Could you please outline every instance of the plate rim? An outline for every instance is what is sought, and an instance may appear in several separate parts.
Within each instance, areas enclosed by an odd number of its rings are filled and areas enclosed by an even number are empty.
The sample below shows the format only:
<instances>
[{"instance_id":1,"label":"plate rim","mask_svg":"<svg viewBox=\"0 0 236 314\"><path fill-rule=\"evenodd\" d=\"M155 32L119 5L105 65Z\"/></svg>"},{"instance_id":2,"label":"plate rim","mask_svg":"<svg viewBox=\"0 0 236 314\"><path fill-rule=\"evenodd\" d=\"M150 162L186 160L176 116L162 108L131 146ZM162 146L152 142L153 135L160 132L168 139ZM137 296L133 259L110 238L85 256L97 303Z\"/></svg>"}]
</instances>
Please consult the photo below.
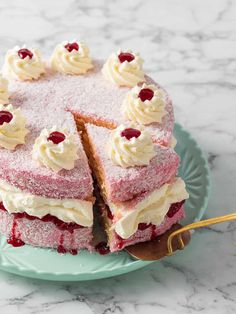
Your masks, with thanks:
<instances>
[{"instance_id":1,"label":"plate rim","mask_svg":"<svg viewBox=\"0 0 236 314\"><path fill-rule=\"evenodd\" d=\"M80 271L72 273L64 272L55 272L55 273L39 270L32 270L27 268L20 265L15 265L0 263L0 270L25 277L44 280L57 281L82 281L95 280L99 279L112 277L130 272L139 269L156 262L157 261L152 261L130 260L129 262L114 269L114 268L103 270L99 272L97 270L93 270L88 272L80 272ZM208 162L206 155L202 150L198 143L188 130L187 131L180 123L175 123L174 130L174 134L178 130L179 132L184 134L186 138L192 142L197 150L199 151L199 155L202 161L203 169L205 169L205 177L206 183L205 187L206 191L205 195L202 201L202 206L199 211L194 221L198 221L201 220L206 211L210 195L211 189L211 174ZM0 235L0 238L5 236Z\"/></svg>"}]
</instances>

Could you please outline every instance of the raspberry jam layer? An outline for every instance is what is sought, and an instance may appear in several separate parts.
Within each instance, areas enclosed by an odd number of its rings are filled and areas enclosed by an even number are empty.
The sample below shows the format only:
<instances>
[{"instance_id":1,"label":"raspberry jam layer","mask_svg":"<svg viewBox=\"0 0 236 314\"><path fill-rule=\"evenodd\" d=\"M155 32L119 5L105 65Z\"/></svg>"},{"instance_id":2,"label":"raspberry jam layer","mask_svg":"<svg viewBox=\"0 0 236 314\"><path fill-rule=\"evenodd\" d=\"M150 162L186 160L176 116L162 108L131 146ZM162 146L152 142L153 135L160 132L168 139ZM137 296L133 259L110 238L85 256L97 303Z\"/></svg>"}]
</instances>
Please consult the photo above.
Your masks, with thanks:
<instances>
[{"instance_id":1,"label":"raspberry jam layer","mask_svg":"<svg viewBox=\"0 0 236 314\"><path fill-rule=\"evenodd\" d=\"M183 201L175 203L172 204L167 214L168 217L171 218L177 213L185 202L185 200L183 200Z\"/></svg>"},{"instance_id":2,"label":"raspberry jam layer","mask_svg":"<svg viewBox=\"0 0 236 314\"><path fill-rule=\"evenodd\" d=\"M25 243L20 239L21 235L19 230L17 230L18 221L21 219L36 220L40 220L45 222L49 222L53 223L56 227L62 231L67 231L73 234L74 230L79 229L84 227L78 224L74 223L67 223L49 214L44 216L41 218L29 215L28 214L24 212L25 213L12 213L11 215L14 217L11 232L7 242L15 247L23 246ZM67 250L63 245L63 241L64 239L62 234L57 249L58 253L64 253L68 252L72 254L72 255L76 255L77 254L77 250L71 249L73 250L67 251ZM2 202L0 204L0 210L7 211L4 206Z\"/></svg>"},{"instance_id":3,"label":"raspberry jam layer","mask_svg":"<svg viewBox=\"0 0 236 314\"><path fill-rule=\"evenodd\" d=\"M97 252L101 255L105 255L110 253L110 251L109 247L105 241L101 241L103 242L99 242L95 247L96 252Z\"/></svg>"}]
</instances>

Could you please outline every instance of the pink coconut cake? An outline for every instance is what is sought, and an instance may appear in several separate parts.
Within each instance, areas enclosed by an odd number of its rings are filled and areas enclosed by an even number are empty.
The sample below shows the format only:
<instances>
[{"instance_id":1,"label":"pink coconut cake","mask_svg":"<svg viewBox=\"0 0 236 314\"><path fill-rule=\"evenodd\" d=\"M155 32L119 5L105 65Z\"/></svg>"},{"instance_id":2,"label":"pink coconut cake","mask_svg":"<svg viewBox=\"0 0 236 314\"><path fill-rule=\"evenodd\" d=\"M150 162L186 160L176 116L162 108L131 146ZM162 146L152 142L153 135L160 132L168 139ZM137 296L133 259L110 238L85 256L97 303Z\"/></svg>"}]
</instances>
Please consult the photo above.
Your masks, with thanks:
<instances>
[{"instance_id":1,"label":"pink coconut cake","mask_svg":"<svg viewBox=\"0 0 236 314\"><path fill-rule=\"evenodd\" d=\"M121 113L120 108L124 98L129 89L125 87L117 87L104 79L101 72L102 63L98 61L93 61L94 68L84 75L78 76L64 75L54 72L47 67L45 74L36 81L9 81L10 102L15 107L20 107L23 115L27 120L27 128L29 132L25 139L25 145L18 145L14 152L0 147L0 180L24 192L37 196L53 199L71 199L94 202L93 193L93 181L83 145L88 153L87 142L82 143L77 128L83 129L83 124L87 122L109 128L114 128L121 124L127 123ZM93 139L93 144L104 167L106 192L107 200L114 202L123 202L132 199L141 194L158 188L173 178L176 174L179 162L179 157L172 149L155 145L158 152L158 157L151 161L150 166L138 169L126 170L113 166L105 157L103 134L108 134L108 129L87 125L87 132ZM0 232L6 235L10 243L17 246L25 243L43 247L57 248L59 252L75 252L83 248L92 249L92 227L84 227L71 221L67 223L51 215L47 215L41 219L24 213L9 214L5 204L0 205ZM39 165L32 157L32 147L43 128L51 129L53 125L67 130L76 136L76 140L79 152L79 158L75 163L75 167L71 170L62 170L57 173ZM174 121L172 102L167 94L165 111L168 112L163 118L161 123L153 123L147 126L154 141L169 147L172 136ZM150 78L146 76L146 82L158 85ZM121 249L111 243L112 250ZM183 216L182 209L178 213L178 219ZM163 224L167 227L173 222L168 221Z\"/></svg>"}]
</instances>

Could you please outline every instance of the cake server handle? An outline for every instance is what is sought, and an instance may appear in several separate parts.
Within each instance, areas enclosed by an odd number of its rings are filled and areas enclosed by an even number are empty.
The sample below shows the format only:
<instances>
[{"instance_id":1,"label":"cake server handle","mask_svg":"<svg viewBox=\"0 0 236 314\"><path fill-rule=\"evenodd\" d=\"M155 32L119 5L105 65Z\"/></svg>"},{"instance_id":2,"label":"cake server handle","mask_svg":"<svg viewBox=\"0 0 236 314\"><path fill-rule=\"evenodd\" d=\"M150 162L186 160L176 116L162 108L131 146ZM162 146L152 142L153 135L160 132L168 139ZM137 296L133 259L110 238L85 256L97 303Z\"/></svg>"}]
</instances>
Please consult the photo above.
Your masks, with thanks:
<instances>
[{"instance_id":1,"label":"cake server handle","mask_svg":"<svg viewBox=\"0 0 236 314\"><path fill-rule=\"evenodd\" d=\"M168 255L172 255L174 251L173 250L172 244L173 238L177 236L180 245L180 249L184 249L185 246L182 237L182 233L186 232L191 230L200 228L215 224L221 223L223 222L236 220L236 213L232 213L234 214L230 214L216 217L208 219L195 222L185 226L177 230L170 234L167 241Z\"/></svg>"}]
</instances>

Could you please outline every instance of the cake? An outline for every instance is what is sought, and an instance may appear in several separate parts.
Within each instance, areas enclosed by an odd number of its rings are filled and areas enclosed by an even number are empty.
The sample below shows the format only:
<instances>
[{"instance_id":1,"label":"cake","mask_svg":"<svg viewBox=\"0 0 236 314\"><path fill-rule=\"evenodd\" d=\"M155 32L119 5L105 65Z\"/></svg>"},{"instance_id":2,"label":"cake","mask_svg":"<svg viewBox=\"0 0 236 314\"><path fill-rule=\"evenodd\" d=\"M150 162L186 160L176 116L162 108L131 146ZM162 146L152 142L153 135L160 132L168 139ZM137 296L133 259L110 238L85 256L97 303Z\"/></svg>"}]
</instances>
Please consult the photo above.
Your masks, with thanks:
<instances>
[{"instance_id":1,"label":"cake","mask_svg":"<svg viewBox=\"0 0 236 314\"><path fill-rule=\"evenodd\" d=\"M164 232L184 216L184 200L188 197L183 181L177 177L179 158L173 149L173 135L174 117L172 103L166 91L145 74L142 69L143 61L138 54L129 51L112 54L105 63L91 59L88 47L82 43L75 41L60 43L55 49L50 60L44 63L39 50L33 48L17 47L7 52L0 81L0 163L0 232L6 236L10 244L17 246L26 244L57 249L61 253L69 252L75 254L82 249L95 250L92 244L94 219L95 199L108 236L108 242L112 252L123 249L127 245L149 240ZM121 224L120 213L131 215L125 223L132 224L132 215L139 212L140 206L153 197L157 203L156 194L164 193L161 197L161 201L165 206L165 213L153 223L146 218L135 223L131 232L119 232L116 225ZM138 136L125 137L127 142L141 141L139 155L125 161L122 156L118 165L114 156L115 142L110 142L114 131L119 141L122 132L138 133ZM98 184L99 188L94 194L94 184ZM110 143L113 148L112 152L107 148ZM155 212L162 211L159 206ZM179 193L172 192L179 188Z\"/></svg>"},{"instance_id":2,"label":"cake","mask_svg":"<svg viewBox=\"0 0 236 314\"><path fill-rule=\"evenodd\" d=\"M167 230L175 223L184 217L183 205L184 201L188 196L186 192L184 183L182 179L176 177L179 164L179 157L172 148L155 144L155 155L147 166L124 168L113 164L107 153L107 144L109 141L111 131L105 128L87 124L86 131L87 155L90 156L90 164L94 174L98 182L102 196L99 201L100 212L104 218L104 223L108 236L109 244L111 251L121 250L126 246L142 241L148 241L163 233Z\"/></svg>"}]
</instances>

